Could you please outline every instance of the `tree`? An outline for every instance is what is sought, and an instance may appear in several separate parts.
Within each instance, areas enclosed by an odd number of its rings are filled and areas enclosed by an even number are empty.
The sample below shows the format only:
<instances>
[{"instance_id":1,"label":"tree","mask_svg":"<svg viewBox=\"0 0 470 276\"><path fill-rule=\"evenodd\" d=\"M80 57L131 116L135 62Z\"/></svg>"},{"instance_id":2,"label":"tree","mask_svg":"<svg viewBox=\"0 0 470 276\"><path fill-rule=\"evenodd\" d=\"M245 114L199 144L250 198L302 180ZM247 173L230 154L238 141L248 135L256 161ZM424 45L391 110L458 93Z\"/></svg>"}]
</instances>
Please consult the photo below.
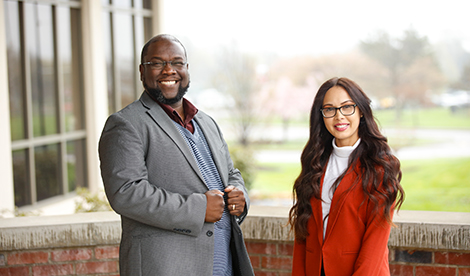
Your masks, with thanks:
<instances>
[{"instance_id":1,"label":"tree","mask_svg":"<svg viewBox=\"0 0 470 276\"><path fill-rule=\"evenodd\" d=\"M274 117L280 117L283 125L283 132L282 141L285 142L288 138L289 126L291 120L300 117L308 118L308 115L318 86L312 77L308 78L303 85L296 85L291 79L286 76L282 76L277 79L265 83L262 88L258 96L258 101L259 105L255 106L261 111L260 113L271 118Z\"/></svg>"},{"instance_id":2,"label":"tree","mask_svg":"<svg viewBox=\"0 0 470 276\"><path fill-rule=\"evenodd\" d=\"M452 85L453 90L454 89L461 90L470 91L470 61L464 68L460 78L457 82Z\"/></svg>"},{"instance_id":3,"label":"tree","mask_svg":"<svg viewBox=\"0 0 470 276\"><path fill-rule=\"evenodd\" d=\"M273 116L280 116L283 122L284 130L284 140L286 140L290 121L295 118L308 118L315 95L320 85L328 79L335 77L347 77L359 83L370 95L377 94L384 90L382 84L386 74L382 66L367 56L357 51L341 54L323 55L318 57L306 55L306 56L291 57L278 60L272 65L269 71L267 80L263 85L260 95L260 100L264 113Z\"/></svg>"},{"instance_id":4,"label":"tree","mask_svg":"<svg viewBox=\"0 0 470 276\"><path fill-rule=\"evenodd\" d=\"M422 37L412 28L405 31L404 35L401 39L393 38L387 33L383 32L379 32L368 39L360 43L360 48L365 54L378 61L388 72L388 89L395 99L397 114L399 120L402 109L407 102L412 102L421 104L425 104L424 96L431 90L440 88L445 81L439 69L432 53L430 45L426 37Z\"/></svg>"},{"instance_id":5,"label":"tree","mask_svg":"<svg viewBox=\"0 0 470 276\"><path fill-rule=\"evenodd\" d=\"M255 95L259 88L256 71L256 63L253 57L245 53L240 52L235 46L223 48L217 60L218 64L218 71L214 74L213 85L221 92L230 95L233 100L234 105L232 111L234 115L235 124L238 135L238 142L244 146L248 145L250 132L254 119L254 107L253 109Z\"/></svg>"}]
</instances>

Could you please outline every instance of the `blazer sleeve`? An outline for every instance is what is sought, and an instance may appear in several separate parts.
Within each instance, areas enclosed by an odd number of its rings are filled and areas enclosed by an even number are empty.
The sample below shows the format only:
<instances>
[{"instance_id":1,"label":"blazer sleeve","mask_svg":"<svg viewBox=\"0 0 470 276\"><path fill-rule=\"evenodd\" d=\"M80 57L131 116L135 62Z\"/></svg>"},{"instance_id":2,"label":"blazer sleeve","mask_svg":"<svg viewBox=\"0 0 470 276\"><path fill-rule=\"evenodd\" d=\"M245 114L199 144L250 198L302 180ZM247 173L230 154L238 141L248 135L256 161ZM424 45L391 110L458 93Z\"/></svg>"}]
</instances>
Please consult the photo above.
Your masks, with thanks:
<instances>
[{"instance_id":1,"label":"blazer sleeve","mask_svg":"<svg viewBox=\"0 0 470 276\"><path fill-rule=\"evenodd\" d=\"M239 170L233 167L233 164L230 159L230 163L232 164L232 169L230 169L229 174L229 185L232 185L243 191L245 199L245 207L242 213L237 217L237 221L240 225L243 222L247 215L250 205L250 200L248 194L248 192L245 188L243 179Z\"/></svg>"},{"instance_id":2,"label":"blazer sleeve","mask_svg":"<svg viewBox=\"0 0 470 276\"><path fill-rule=\"evenodd\" d=\"M362 246L355 264L354 272L353 276L366 275L383 275L381 271L389 271L388 262L388 243L391 227L391 225L378 213L373 215L369 213L365 232L362 239ZM368 206L368 209L371 210L372 206Z\"/></svg>"},{"instance_id":3,"label":"blazer sleeve","mask_svg":"<svg viewBox=\"0 0 470 276\"><path fill-rule=\"evenodd\" d=\"M206 198L204 194L198 193L183 195L167 191L149 183L145 157L145 151L140 132L127 120L119 113L115 113L108 118L101 136L99 144L99 152L101 171L107 197L113 209L121 215L151 226L184 234L195 236L199 235L202 230L204 223L206 204ZM164 158L172 158L167 156Z\"/></svg>"},{"instance_id":4,"label":"blazer sleeve","mask_svg":"<svg viewBox=\"0 0 470 276\"><path fill-rule=\"evenodd\" d=\"M305 241L301 242L296 239L295 238L294 246L293 257L292 276L305 276L306 274L305 268L306 266L306 260L305 262L306 256L306 245Z\"/></svg>"}]
</instances>

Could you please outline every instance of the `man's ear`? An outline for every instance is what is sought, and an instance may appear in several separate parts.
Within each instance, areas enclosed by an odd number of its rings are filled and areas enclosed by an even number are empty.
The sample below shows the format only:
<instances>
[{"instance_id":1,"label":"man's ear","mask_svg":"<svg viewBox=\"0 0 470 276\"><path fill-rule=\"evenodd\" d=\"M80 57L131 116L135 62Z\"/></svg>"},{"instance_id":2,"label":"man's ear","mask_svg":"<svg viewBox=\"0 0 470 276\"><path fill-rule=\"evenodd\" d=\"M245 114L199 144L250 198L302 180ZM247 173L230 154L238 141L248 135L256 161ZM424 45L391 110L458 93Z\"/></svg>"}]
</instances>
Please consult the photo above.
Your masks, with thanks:
<instances>
[{"instance_id":1,"label":"man's ear","mask_svg":"<svg viewBox=\"0 0 470 276\"><path fill-rule=\"evenodd\" d=\"M143 77L144 71L145 70L143 65L141 63L139 66L140 78L140 80L143 81Z\"/></svg>"}]
</instances>

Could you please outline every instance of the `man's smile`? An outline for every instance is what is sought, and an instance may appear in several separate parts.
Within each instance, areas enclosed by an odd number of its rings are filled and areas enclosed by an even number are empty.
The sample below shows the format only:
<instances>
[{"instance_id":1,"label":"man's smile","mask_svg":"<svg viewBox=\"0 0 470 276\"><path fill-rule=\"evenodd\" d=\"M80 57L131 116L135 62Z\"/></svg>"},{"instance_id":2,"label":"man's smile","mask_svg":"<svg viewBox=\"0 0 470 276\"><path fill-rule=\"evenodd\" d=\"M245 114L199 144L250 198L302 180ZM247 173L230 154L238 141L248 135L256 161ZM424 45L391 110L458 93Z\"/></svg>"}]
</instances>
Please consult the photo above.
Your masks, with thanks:
<instances>
[{"instance_id":1,"label":"man's smile","mask_svg":"<svg viewBox=\"0 0 470 276\"><path fill-rule=\"evenodd\" d=\"M165 86L172 86L176 84L177 82L176 80L172 80L170 81L160 81L160 85L161 84Z\"/></svg>"}]
</instances>

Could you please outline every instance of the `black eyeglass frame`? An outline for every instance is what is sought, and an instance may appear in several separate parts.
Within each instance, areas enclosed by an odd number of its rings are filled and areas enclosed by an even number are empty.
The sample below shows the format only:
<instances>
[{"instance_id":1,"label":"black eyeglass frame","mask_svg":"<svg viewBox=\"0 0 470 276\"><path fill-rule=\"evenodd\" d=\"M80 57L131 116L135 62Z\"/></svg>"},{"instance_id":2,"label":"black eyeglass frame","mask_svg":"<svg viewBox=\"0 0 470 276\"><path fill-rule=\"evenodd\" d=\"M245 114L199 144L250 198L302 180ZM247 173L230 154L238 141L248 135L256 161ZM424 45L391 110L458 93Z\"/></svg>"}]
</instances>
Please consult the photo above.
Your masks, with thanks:
<instances>
[{"instance_id":1,"label":"black eyeglass frame","mask_svg":"<svg viewBox=\"0 0 470 276\"><path fill-rule=\"evenodd\" d=\"M144 62L140 64L144 65L157 66L157 64L161 64L161 68L157 70L163 70L166 66L168 64L174 69L180 69L189 63L178 60L175 60L177 61L164 61L154 62L148 61L150 62ZM177 64L179 65L172 64L174 63L181 63L181 65ZM156 67L155 69L157 69Z\"/></svg>"},{"instance_id":2,"label":"black eyeglass frame","mask_svg":"<svg viewBox=\"0 0 470 276\"><path fill-rule=\"evenodd\" d=\"M336 116L338 110L340 111L342 115L346 116L350 116L354 114L355 114L355 106L356 108L357 104L349 104L351 105L346 105L339 107L332 107L324 108L320 109L321 112L323 117L326 118L331 118ZM347 106L353 106L353 112L349 114L344 114L342 110L342 108L346 107ZM324 114L324 110L326 109L330 109L331 108L335 109L335 111L333 115L331 116L327 116Z\"/></svg>"}]
</instances>

